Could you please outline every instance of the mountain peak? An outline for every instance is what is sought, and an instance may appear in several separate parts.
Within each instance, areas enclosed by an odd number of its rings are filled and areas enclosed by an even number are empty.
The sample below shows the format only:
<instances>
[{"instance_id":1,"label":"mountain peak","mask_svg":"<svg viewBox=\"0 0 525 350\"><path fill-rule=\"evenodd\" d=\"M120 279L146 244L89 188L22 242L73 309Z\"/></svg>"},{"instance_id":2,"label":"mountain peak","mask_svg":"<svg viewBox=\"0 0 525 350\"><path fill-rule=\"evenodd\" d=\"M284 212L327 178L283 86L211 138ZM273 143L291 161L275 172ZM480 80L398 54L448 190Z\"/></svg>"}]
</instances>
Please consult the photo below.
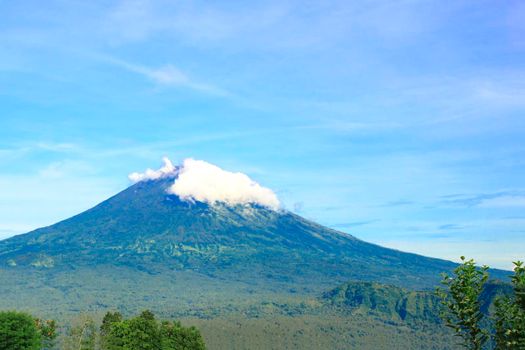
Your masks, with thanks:
<instances>
[{"instance_id":1,"label":"mountain peak","mask_svg":"<svg viewBox=\"0 0 525 350\"><path fill-rule=\"evenodd\" d=\"M261 186L244 174L230 172L203 161L187 159L177 167L166 158L163 167L135 175L136 183L94 207L64 221L0 242L0 266L12 271L23 269L63 273L71 269L97 269L103 266L152 273L195 273L223 280L249 284L256 283L265 288L266 282L274 289L276 281L283 286L320 289L333 284L353 280L385 282L410 288L429 288L438 283L439 273L453 268L453 263L392 250L362 241L348 234L327 228L278 207L278 199L272 191Z\"/></svg>"},{"instance_id":2,"label":"mountain peak","mask_svg":"<svg viewBox=\"0 0 525 350\"><path fill-rule=\"evenodd\" d=\"M224 170L215 165L204 161L187 158L179 166L175 166L168 158L163 157L164 165L157 170L149 169L142 173L135 172L129 175L130 180L136 183L138 182L165 179L173 179L172 183L167 189L168 193L176 195L182 200L192 202L198 201L210 204L223 203L231 205L244 204L257 204L275 210L280 209L280 203L275 193L270 189L262 186L245 174L240 172L232 172Z\"/></svg>"},{"instance_id":3,"label":"mountain peak","mask_svg":"<svg viewBox=\"0 0 525 350\"><path fill-rule=\"evenodd\" d=\"M186 160L174 176L165 170L164 175L149 179L145 178L89 210L56 224L0 242L0 266L10 269L36 269L59 273L72 269L108 266L143 271L154 274L174 271L194 273L250 284L269 280L291 286L302 285L306 288L323 288L335 282L343 282L349 280L375 280L410 287L429 287L435 285L440 272L451 269L452 263L391 250L361 241L350 235L324 227L285 210L275 210L264 202L221 200L211 197L198 197L196 192L187 196L179 195L177 184L192 189L184 180L184 176L194 177L194 161L208 168L207 162ZM218 177L232 175L242 180L245 174L228 173L219 168ZM227 183L232 180L218 179Z\"/></svg>"}]
</instances>

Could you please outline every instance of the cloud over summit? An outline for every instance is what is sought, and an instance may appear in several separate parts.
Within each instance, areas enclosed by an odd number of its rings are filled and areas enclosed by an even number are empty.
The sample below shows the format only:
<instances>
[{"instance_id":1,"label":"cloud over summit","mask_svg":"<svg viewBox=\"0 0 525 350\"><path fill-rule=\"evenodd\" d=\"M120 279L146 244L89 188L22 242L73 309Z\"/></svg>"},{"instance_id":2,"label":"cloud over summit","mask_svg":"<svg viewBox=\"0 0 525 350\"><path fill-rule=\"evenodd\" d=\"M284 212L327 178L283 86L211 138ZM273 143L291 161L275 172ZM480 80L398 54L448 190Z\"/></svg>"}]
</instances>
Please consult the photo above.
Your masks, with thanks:
<instances>
[{"instance_id":1,"label":"cloud over summit","mask_svg":"<svg viewBox=\"0 0 525 350\"><path fill-rule=\"evenodd\" d=\"M207 162L201 160L185 159L181 166L174 166L168 158L164 158L164 166L157 170L148 169L145 173L133 173L129 175L130 180L137 182L147 180L153 180L170 176L176 176L174 182L168 189L169 193L177 195L183 200L205 202L211 204L218 202L223 202L230 205L254 203L276 210L280 207L280 203L275 193L270 189L262 186L250 178L245 173L227 171Z\"/></svg>"},{"instance_id":2,"label":"cloud over summit","mask_svg":"<svg viewBox=\"0 0 525 350\"><path fill-rule=\"evenodd\" d=\"M163 157L164 165L160 168L158 170L148 169L143 173L136 172L132 173L127 177L134 183L146 180L154 180L170 176L175 176L177 173L177 169L167 157Z\"/></svg>"}]
</instances>

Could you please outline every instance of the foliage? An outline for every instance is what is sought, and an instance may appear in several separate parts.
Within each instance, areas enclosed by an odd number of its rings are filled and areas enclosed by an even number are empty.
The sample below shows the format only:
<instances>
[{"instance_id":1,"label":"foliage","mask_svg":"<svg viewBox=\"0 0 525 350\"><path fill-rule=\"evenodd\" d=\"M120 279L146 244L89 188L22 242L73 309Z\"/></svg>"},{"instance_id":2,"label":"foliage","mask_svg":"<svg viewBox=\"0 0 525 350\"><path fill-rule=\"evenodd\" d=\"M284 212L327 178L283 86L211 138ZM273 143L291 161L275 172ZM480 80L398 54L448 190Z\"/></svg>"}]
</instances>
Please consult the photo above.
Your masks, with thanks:
<instances>
[{"instance_id":1,"label":"foliage","mask_svg":"<svg viewBox=\"0 0 525 350\"><path fill-rule=\"evenodd\" d=\"M324 294L322 298L333 306L362 311L371 314L380 315L383 319L396 320L401 320L409 322L416 322L423 321L431 323L440 323L439 312L439 299L431 291L412 291L394 286L381 284L373 282L349 282L338 287Z\"/></svg>"},{"instance_id":2,"label":"foliage","mask_svg":"<svg viewBox=\"0 0 525 350\"><path fill-rule=\"evenodd\" d=\"M438 289L438 295L442 298L442 302L446 309L443 315L445 321L448 326L453 328L457 335L462 336L464 348L480 350L488 339L488 334L493 333L495 350L525 350L525 265L519 261L515 262L514 274L511 278L513 290L513 295L496 296L494 304L493 330L488 320L482 320L484 316L481 310L481 300L485 290L485 284L488 278L487 267L477 268L473 260L465 261L465 257L460 257L463 263L454 270L455 277L444 276L443 282L449 290ZM487 329L482 329L483 321L488 324ZM492 289L491 294L496 295Z\"/></svg>"},{"instance_id":3,"label":"foliage","mask_svg":"<svg viewBox=\"0 0 525 350\"><path fill-rule=\"evenodd\" d=\"M104 315L100 329L100 333L102 336L107 335L113 323L122 321L122 316L120 312L108 312Z\"/></svg>"},{"instance_id":4,"label":"foliage","mask_svg":"<svg viewBox=\"0 0 525 350\"><path fill-rule=\"evenodd\" d=\"M4 312L0 312L0 349L5 350L37 350L41 348L41 337L34 320L32 316L26 313L11 311L6 311Z\"/></svg>"},{"instance_id":5,"label":"foliage","mask_svg":"<svg viewBox=\"0 0 525 350\"><path fill-rule=\"evenodd\" d=\"M501 350L505 349L512 350L521 350L525 349L525 267L521 261L514 262L514 275L511 280L514 288L514 296L499 298L496 303L495 324L496 331L495 336L497 350Z\"/></svg>"},{"instance_id":6,"label":"foliage","mask_svg":"<svg viewBox=\"0 0 525 350\"><path fill-rule=\"evenodd\" d=\"M90 316L86 315L81 315L73 321L68 330L67 335L64 342L64 350L93 350L95 349L97 333L94 320Z\"/></svg>"},{"instance_id":7,"label":"foliage","mask_svg":"<svg viewBox=\"0 0 525 350\"><path fill-rule=\"evenodd\" d=\"M481 327L481 321L484 315L481 311L480 304L481 306L480 297L484 285L488 279L488 267L484 266L480 268L476 266L474 260L466 260L463 256L461 257L462 263L454 271L453 277L444 274L442 282L448 290L438 289L437 292L442 299L442 303L446 310L442 316L447 326L452 328L457 336L462 337L462 344L465 348L473 350L481 350L483 346L489 339L489 333Z\"/></svg>"},{"instance_id":8,"label":"foliage","mask_svg":"<svg viewBox=\"0 0 525 350\"><path fill-rule=\"evenodd\" d=\"M160 330L162 342L162 349L165 350L173 349L182 350L204 350L206 347L203 339L198 329L194 327L185 328L178 322L171 322L165 321L161 323Z\"/></svg>"},{"instance_id":9,"label":"foliage","mask_svg":"<svg viewBox=\"0 0 525 350\"><path fill-rule=\"evenodd\" d=\"M52 349L55 347L55 343L57 336L57 326L56 321L52 320L42 320L37 318L35 321L36 326L39 331L41 337L42 343L42 349L45 350Z\"/></svg>"},{"instance_id":10,"label":"foliage","mask_svg":"<svg viewBox=\"0 0 525 350\"><path fill-rule=\"evenodd\" d=\"M117 321L115 317L106 315L105 319L113 320L106 323L108 330L104 338L105 349L110 350L180 350L205 350L205 345L199 330L194 327L185 328L180 323L165 321L159 324L154 315L151 311L146 310L136 317L130 319Z\"/></svg>"},{"instance_id":11,"label":"foliage","mask_svg":"<svg viewBox=\"0 0 525 350\"><path fill-rule=\"evenodd\" d=\"M126 321L125 324L129 330L128 335L125 339L125 348L129 348L131 350L155 350L160 349L161 340L160 338L160 334L157 322L149 310L141 313L139 316Z\"/></svg>"},{"instance_id":12,"label":"foliage","mask_svg":"<svg viewBox=\"0 0 525 350\"><path fill-rule=\"evenodd\" d=\"M326 309L318 314L307 314L291 316L281 315L258 317L248 317L241 315L209 319L190 319L185 322L197 326L205 336L210 349L224 350L237 349L279 349L316 350L320 349L339 350L357 349L364 350L391 350L395 349L412 350L458 350L456 346L450 342L451 331L447 328L438 324L421 324L420 326L410 325L405 322L385 321L375 316L366 315L361 313L349 313L338 312L332 309Z\"/></svg>"},{"instance_id":13,"label":"foliage","mask_svg":"<svg viewBox=\"0 0 525 350\"><path fill-rule=\"evenodd\" d=\"M229 316L221 315L203 318L184 318L184 328L177 322L159 322L163 340L160 350L179 349L204 349L204 343L199 331L186 325L197 326L209 341L211 349L228 349L247 348L258 349L271 348L308 350L319 349L363 349L386 350L394 349L415 350L423 349L444 350L457 349L448 343L449 331L440 325L423 323L419 325L409 324L404 321L387 321L378 315L370 316L359 313L350 315L346 312L341 312L331 307L312 300L306 301L300 299L286 303L272 303L264 302L256 307L252 306L243 311L239 310ZM117 312L110 312L102 321L100 327L101 339L103 325L115 324L122 325L122 316ZM62 336L59 349L64 350L69 332L66 328L60 327L68 333ZM79 325L78 317L70 323L65 315L61 322L67 325ZM126 349L122 342L116 349ZM104 344L98 349L110 349Z\"/></svg>"}]
</instances>

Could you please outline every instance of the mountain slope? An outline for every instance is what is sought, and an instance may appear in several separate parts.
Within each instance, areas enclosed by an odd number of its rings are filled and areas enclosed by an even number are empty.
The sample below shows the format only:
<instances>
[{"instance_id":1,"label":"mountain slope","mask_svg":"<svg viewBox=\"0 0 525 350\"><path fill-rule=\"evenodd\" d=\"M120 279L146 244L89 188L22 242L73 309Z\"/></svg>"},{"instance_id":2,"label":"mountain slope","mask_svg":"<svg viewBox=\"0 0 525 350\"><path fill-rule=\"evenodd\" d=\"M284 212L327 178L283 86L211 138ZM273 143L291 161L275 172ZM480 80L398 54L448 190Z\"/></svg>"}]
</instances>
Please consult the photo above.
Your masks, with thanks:
<instances>
[{"instance_id":1,"label":"mountain slope","mask_svg":"<svg viewBox=\"0 0 525 350\"><path fill-rule=\"evenodd\" d=\"M201 202L189 203L165 192L172 179L166 178L160 180L142 181L87 211L57 224L0 242L0 267L9 270L40 269L55 273L75 268L95 268L102 265L126 267L153 274L171 271L189 271L210 277L249 283L266 281L298 285L315 290L350 280L376 281L411 288L429 288L437 284L440 272L450 270L454 265L450 262L400 252L364 242L350 235L332 230L285 211L275 211L258 205L244 205L230 206L223 204L209 205Z\"/></svg>"}]
</instances>

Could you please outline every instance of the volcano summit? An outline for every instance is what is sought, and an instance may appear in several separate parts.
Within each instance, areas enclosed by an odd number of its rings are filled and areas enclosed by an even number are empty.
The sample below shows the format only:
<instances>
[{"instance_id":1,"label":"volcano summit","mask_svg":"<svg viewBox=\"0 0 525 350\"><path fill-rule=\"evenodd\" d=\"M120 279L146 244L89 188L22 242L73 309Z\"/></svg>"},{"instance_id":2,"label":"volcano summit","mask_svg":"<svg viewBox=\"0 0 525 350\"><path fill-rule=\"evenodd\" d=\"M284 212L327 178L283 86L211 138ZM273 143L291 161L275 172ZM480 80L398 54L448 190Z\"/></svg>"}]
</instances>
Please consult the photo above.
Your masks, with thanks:
<instances>
[{"instance_id":1,"label":"volcano summit","mask_svg":"<svg viewBox=\"0 0 525 350\"><path fill-rule=\"evenodd\" d=\"M53 225L0 241L0 309L24 309L47 315L74 314L81 311L100 312L110 309L132 314L147 307L162 315L203 319L218 319L222 322L233 313L259 318L272 309L287 317L296 313L312 312L320 328L312 332L312 338L305 337L299 347L291 335L286 339L296 345L285 345L292 348L317 348L311 339L317 339L328 319L315 305L325 303L318 298L325 292L349 281L383 283L411 290L431 289L438 284L440 272L449 271L456 265L452 262L401 252L365 242L351 235L321 226L282 208L275 194L243 174L228 172L206 162L189 159L177 167L165 158L165 165L159 169L129 175L133 185L89 210ZM345 348L345 327L326 334L324 345ZM236 321L231 326L231 335L220 333L225 343L216 348L244 348L238 344L229 343L237 328ZM204 333L217 340L214 329L223 329L224 324L220 323ZM254 337L248 332L247 338L251 345ZM405 342L406 335L398 335L401 343ZM295 328L297 319L287 320ZM348 322L345 315L340 322ZM361 301L352 299L352 305Z\"/></svg>"}]
</instances>

